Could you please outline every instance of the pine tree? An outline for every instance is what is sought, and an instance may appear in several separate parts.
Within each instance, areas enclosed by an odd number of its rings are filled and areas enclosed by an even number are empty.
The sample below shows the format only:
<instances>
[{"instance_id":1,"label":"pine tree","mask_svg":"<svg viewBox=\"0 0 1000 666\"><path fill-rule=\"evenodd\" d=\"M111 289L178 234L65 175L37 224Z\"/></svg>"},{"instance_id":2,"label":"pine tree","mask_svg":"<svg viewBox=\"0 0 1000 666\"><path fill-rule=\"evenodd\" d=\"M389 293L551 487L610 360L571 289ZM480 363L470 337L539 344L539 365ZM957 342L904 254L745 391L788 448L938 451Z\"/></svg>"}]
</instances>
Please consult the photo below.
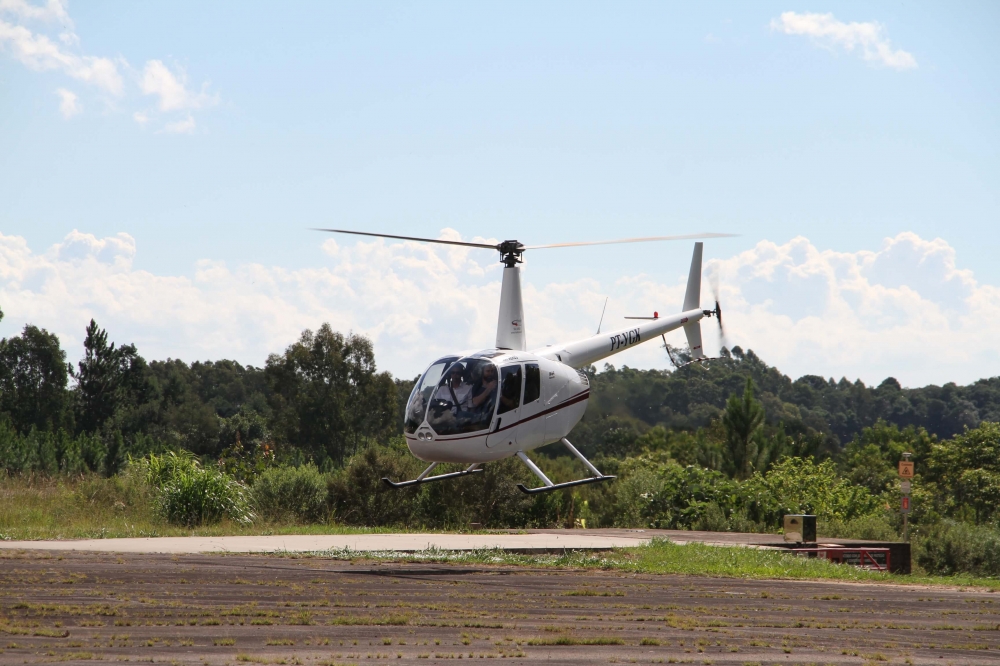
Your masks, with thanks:
<instances>
[{"instance_id":1,"label":"pine tree","mask_svg":"<svg viewBox=\"0 0 1000 666\"><path fill-rule=\"evenodd\" d=\"M754 397L754 387L752 379L748 376L742 397L732 394L728 399L722 421L726 435L726 441L737 478L746 479L753 473L754 466L766 462L760 459L767 455L760 445L760 437L765 417L763 405Z\"/></svg>"}]
</instances>

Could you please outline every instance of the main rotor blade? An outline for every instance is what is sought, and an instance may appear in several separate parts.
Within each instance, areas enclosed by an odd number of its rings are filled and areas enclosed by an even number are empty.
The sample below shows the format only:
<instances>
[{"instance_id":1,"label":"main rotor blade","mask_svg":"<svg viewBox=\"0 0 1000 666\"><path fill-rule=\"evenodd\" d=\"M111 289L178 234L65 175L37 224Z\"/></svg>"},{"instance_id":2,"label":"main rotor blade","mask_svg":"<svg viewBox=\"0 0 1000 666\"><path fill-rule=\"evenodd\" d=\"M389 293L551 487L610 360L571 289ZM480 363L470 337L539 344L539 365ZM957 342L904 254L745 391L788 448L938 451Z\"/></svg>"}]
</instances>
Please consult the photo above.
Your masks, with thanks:
<instances>
[{"instance_id":1,"label":"main rotor blade","mask_svg":"<svg viewBox=\"0 0 1000 666\"><path fill-rule=\"evenodd\" d=\"M693 240L714 238L735 237L736 234L706 232L704 233L668 236L643 237L601 241L561 243L556 244L538 245L528 246L524 249L539 249L616 244L674 240Z\"/></svg>"},{"instance_id":2,"label":"main rotor blade","mask_svg":"<svg viewBox=\"0 0 1000 666\"><path fill-rule=\"evenodd\" d=\"M321 228L313 228L312 230L337 233L404 240L461 246L498 250L500 246L487 244L424 238L365 232L348 230Z\"/></svg>"}]
</instances>

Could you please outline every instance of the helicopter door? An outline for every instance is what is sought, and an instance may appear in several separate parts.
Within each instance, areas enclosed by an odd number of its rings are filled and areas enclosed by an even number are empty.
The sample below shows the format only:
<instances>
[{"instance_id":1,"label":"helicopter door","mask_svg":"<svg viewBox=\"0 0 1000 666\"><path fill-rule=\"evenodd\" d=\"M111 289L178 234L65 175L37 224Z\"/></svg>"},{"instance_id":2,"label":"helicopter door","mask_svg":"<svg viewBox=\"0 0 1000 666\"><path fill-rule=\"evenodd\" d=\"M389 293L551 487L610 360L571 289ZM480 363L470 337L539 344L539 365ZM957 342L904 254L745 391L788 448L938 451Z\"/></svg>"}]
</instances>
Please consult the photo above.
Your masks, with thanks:
<instances>
[{"instance_id":1,"label":"helicopter door","mask_svg":"<svg viewBox=\"0 0 1000 666\"><path fill-rule=\"evenodd\" d=\"M497 413L492 424L486 443L488 448L500 445L514 447L517 443L517 423L520 419L522 384L522 367L518 364L502 367L500 373L500 386Z\"/></svg>"},{"instance_id":2,"label":"helicopter door","mask_svg":"<svg viewBox=\"0 0 1000 666\"><path fill-rule=\"evenodd\" d=\"M533 418L543 410L544 406L541 396L541 375L539 365L535 363L526 363L524 367L524 387L522 403L520 410L520 422L518 429L517 441L519 446L525 449L539 446L544 442L545 418Z\"/></svg>"}]
</instances>

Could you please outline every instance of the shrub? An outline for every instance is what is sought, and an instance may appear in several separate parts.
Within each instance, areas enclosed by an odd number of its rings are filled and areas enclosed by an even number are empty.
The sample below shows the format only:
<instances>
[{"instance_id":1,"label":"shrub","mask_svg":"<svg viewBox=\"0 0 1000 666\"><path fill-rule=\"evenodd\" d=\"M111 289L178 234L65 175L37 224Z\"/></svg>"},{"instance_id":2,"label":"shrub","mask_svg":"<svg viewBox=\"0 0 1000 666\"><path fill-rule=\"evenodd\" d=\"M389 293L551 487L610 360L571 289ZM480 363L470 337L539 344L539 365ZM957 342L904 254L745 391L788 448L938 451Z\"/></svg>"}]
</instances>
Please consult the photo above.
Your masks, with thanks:
<instances>
[{"instance_id":1,"label":"shrub","mask_svg":"<svg viewBox=\"0 0 1000 666\"><path fill-rule=\"evenodd\" d=\"M766 475L757 473L739 486L740 500L754 520L777 527L785 514L809 513L833 519L850 520L861 516L872 515L880 510L880 500L863 487L855 485L837 475L834 463L828 460L818 464L811 458L788 457L773 466Z\"/></svg>"},{"instance_id":2,"label":"shrub","mask_svg":"<svg viewBox=\"0 0 1000 666\"><path fill-rule=\"evenodd\" d=\"M303 522L320 522L327 516L327 480L312 463L298 467L281 466L265 469L255 481L252 490L255 504L260 515L270 520L280 520L290 517Z\"/></svg>"},{"instance_id":3,"label":"shrub","mask_svg":"<svg viewBox=\"0 0 1000 666\"><path fill-rule=\"evenodd\" d=\"M817 518L820 522L817 529L821 536L828 537L871 540L876 541L898 541L900 536L895 524L899 520L884 512L875 514L846 520Z\"/></svg>"},{"instance_id":4,"label":"shrub","mask_svg":"<svg viewBox=\"0 0 1000 666\"><path fill-rule=\"evenodd\" d=\"M525 527L549 527L566 522L573 510L564 503L569 494L566 490L527 496L517 489L517 484L522 483L529 487L540 484L538 480L518 458L508 458L483 465L483 472L444 483L430 484L422 488L418 498L418 510L415 517L421 524L434 528L467 528L470 523L477 522L488 529L512 526ZM447 467L442 472L452 471Z\"/></svg>"},{"instance_id":5,"label":"shrub","mask_svg":"<svg viewBox=\"0 0 1000 666\"><path fill-rule=\"evenodd\" d=\"M993 528L949 521L944 521L933 526L914 540L915 559L919 565L931 574L952 575L956 573L965 573L984 576L1000 576L1000 530Z\"/></svg>"},{"instance_id":6,"label":"shrub","mask_svg":"<svg viewBox=\"0 0 1000 666\"><path fill-rule=\"evenodd\" d=\"M650 527L669 529L689 529L698 524L714 529L719 527L720 520L725 521L725 511L734 509L738 484L719 472L691 465L686 467L670 462L659 467L658 472L661 483L660 490L643 495L647 502L644 508L644 515Z\"/></svg>"},{"instance_id":7,"label":"shrub","mask_svg":"<svg viewBox=\"0 0 1000 666\"><path fill-rule=\"evenodd\" d=\"M170 522L187 526L218 522L225 516L240 524L251 524L255 516L250 509L249 494L247 488L228 475L211 469L204 469L199 466L188 472L170 479L161 489L159 504L161 511Z\"/></svg>"},{"instance_id":8,"label":"shrub","mask_svg":"<svg viewBox=\"0 0 1000 666\"><path fill-rule=\"evenodd\" d=\"M387 447L373 446L353 456L345 467L328 478L328 501L333 514L338 521L349 524L375 526L408 524L417 508L416 497L420 486L397 490L386 488L380 479L386 477L395 480L413 479L421 470L420 463L408 453L404 447Z\"/></svg>"},{"instance_id":9,"label":"shrub","mask_svg":"<svg viewBox=\"0 0 1000 666\"><path fill-rule=\"evenodd\" d=\"M216 522L226 517L240 524L250 524L255 517L250 508L248 488L220 470L203 468L190 452L169 452L160 456L152 453L134 463L136 471L148 484L158 489L158 508L170 522L187 526Z\"/></svg>"}]
</instances>

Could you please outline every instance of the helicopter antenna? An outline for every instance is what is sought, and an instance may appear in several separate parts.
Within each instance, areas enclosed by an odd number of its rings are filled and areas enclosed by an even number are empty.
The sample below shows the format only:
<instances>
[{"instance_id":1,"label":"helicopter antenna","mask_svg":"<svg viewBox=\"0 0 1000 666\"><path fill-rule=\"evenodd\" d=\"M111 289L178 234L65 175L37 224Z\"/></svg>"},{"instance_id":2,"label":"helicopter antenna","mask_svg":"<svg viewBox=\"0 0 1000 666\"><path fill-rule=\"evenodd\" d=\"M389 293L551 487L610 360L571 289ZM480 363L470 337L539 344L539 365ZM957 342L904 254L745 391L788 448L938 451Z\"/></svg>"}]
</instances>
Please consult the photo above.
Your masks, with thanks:
<instances>
[{"instance_id":1,"label":"helicopter antenna","mask_svg":"<svg viewBox=\"0 0 1000 666\"><path fill-rule=\"evenodd\" d=\"M596 334L600 334L601 326L603 322L603 317L605 313L609 297L606 297L606 299L602 313L596 333Z\"/></svg>"}]
</instances>

